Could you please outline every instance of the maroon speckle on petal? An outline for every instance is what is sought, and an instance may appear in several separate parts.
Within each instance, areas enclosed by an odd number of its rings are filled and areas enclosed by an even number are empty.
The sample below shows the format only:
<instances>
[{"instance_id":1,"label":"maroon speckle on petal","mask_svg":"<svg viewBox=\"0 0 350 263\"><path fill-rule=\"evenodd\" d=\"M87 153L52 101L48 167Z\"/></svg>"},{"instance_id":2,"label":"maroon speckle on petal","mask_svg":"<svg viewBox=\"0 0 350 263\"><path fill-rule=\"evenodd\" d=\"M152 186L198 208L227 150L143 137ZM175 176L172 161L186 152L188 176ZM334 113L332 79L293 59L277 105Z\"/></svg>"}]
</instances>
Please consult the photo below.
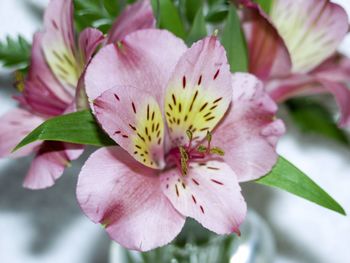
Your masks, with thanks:
<instances>
[{"instance_id":1,"label":"maroon speckle on petal","mask_svg":"<svg viewBox=\"0 0 350 263\"><path fill-rule=\"evenodd\" d=\"M149 103L147 106L147 120L149 120L149 113L150 109L149 108Z\"/></svg>"},{"instance_id":2,"label":"maroon speckle on petal","mask_svg":"<svg viewBox=\"0 0 350 263\"><path fill-rule=\"evenodd\" d=\"M213 78L214 80L218 77L220 70L221 69L218 69L215 74Z\"/></svg>"},{"instance_id":3,"label":"maroon speckle on petal","mask_svg":"<svg viewBox=\"0 0 350 263\"><path fill-rule=\"evenodd\" d=\"M134 112L136 115L136 108L134 102L132 102L133 113Z\"/></svg>"},{"instance_id":4,"label":"maroon speckle on petal","mask_svg":"<svg viewBox=\"0 0 350 263\"><path fill-rule=\"evenodd\" d=\"M211 179L211 181L215 183L221 185L225 185L223 183L214 179Z\"/></svg>"},{"instance_id":5,"label":"maroon speckle on petal","mask_svg":"<svg viewBox=\"0 0 350 263\"><path fill-rule=\"evenodd\" d=\"M55 20L51 20L51 22L53 26L56 30L59 30L58 26Z\"/></svg>"},{"instance_id":6,"label":"maroon speckle on petal","mask_svg":"<svg viewBox=\"0 0 350 263\"><path fill-rule=\"evenodd\" d=\"M135 131L136 131L136 129L133 125L129 124L129 127Z\"/></svg>"},{"instance_id":7,"label":"maroon speckle on petal","mask_svg":"<svg viewBox=\"0 0 350 263\"><path fill-rule=\"evenodd\" d=\"M114 94L114 98L115 97L117 101L120 101L120 99L118 95L116 94Z\"/></svg>"},{"instance_id":8,"label":"maroon speckle on petal","mask_svg":"<svg viewBox=\"0 0 350 263\"><path fill-rule=\"evenodd\" d=\"M204 214L204 209L202 205L200 205L200 209L203 214Z\"/></svg>"},{"instance_id":9,"label":"maroon speckle on petal","mask_svg":"<svg viewBox=\"0 0 350 263\"><path fill-rule=\"evenodd\" d=\"M187 77L183 76L182 83L182 84L184 90L186 86L186 78Z\"/></svg>"},{"instance_id":10,"label":"maroon speckle on petal","mask_svg":"<svg viewBox=\"0 0 350 263\"><path fill-rule=\"evenodd\" d=\"M192 199L195 204L197 203L196 198L195 199L194 195L192 195Z\"/></svg>"},{"instance_id":11,"label":"maroon speckle on petal","mask_svg":"<svg viewBox=\"0 0 350 263\"><path fill-rule=\"evenodd\" d=\"M201 74L198 80L198 85L201 85L202 80L202 76Z\"/></svg>"},{"instance_id":12,"label":"maroon speckle on petal","mask_svg":"<svg viewBox=\"0 0 350 263\"><path fill-rule=\"evenodd\" d=\"M196 181L196 180L192 178L192 181L197 185L199 185L198 181Z\"/></svg>"},{"instance_id":13,"label":"maroon speckle on petal","mask_svg":"<svg viewBox=\"0 0 350 263\"><path fill-rule=\"evenodd\" d=\"M176 106L176 98L174 94L172 94L172 97L174 105Z\"/></svg>"},{"instance_id":14,"label":"maroon speckle on petal","mask_svg":"<svg viewBox=\"0 0 350 263\"><path fill-rule=\"evenodd\" d=\"M179 198L179 191L177 185L175 185L176 194Z\"/></svg>"},{"instance_id":15,"label":"maroon speckle on petal","mask_svg":"<svg viewBox=\"0 0 350 263\"><path fill-rule=\"evenodd\" d=\"M221 99L222 101L222 97L221 97L217 99L213 102L214 104L220 101Z\"/></svg>"},{"instance_id":16,"label":"maroon speckle on petal","mask_svg":"<svg viewBox=\"0 0 350 263\"><path fill-rule=\"evenodd\" d=\"M102 107L103 103L103 102L98 100L94 100L96 101L93 101L93 105L96 107L103 109L103 105Z\"/></svg>"}]
</instances>

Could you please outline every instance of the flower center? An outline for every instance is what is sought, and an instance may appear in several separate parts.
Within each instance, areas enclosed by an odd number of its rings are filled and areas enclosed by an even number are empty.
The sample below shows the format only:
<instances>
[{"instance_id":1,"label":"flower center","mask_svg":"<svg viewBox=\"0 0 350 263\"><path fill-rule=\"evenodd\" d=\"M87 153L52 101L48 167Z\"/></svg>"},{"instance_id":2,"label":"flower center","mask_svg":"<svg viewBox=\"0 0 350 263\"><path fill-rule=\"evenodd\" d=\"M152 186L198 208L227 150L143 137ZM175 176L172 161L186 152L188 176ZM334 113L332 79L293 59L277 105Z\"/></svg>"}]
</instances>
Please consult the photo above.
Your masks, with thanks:
<instances>
[{"instance_id":1,"label":"flower center","mask_svg":"<svg viewBox=\"0 0 350 263\"><path fill-rule=\"evenodd\" d=\"M218 147L212 147L211 144L212 134L208 131L206 138L207 144L206 146L201 144L197 146L193 144L193 140L192 142L193 135L191 131L187 129L186 133L189 139L188 145L184 145L173 148L169 151L166 157L166 161L168 166L172 167L175 165L179 170L183 176L187 176L188 169L190 162L202 160L215 155L224 156L224 151Z\"/></svg>"}]
</instances>

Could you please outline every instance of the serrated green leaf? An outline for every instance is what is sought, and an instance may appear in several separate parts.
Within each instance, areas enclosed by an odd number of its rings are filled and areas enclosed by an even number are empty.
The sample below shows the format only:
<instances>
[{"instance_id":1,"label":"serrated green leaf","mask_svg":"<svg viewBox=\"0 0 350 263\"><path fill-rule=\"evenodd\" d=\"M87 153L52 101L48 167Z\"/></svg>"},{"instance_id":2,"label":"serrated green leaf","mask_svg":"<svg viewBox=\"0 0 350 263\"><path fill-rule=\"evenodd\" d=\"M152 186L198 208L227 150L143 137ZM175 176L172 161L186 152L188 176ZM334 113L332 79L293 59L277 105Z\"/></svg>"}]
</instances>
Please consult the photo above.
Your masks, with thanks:
<instances>
[{"instance_id":1,"label":"serrated green leaf","mask_svg":"<svg viewBox=\"0 0 350 263\"><path fill-rule=\"evenodd\" d=\"M15 147L14 151L15 151L27 145L36 141L59 141L80 144L103 146L115 145L116 143L99 127L90 111L86 110L52 118L43 123L28 135Z\"/></svg>"},{"instance_id":2,"label":"serrated green leaf","mask_svg":"<svg viewBox=\"0 0 350 263\"><path fill-rule=\"evenodd\" d=\"M269 14L272 7L273 1L274 0L256 0L256 1L265 12L267 14Z\"/></svg>"},{"instance_id":3,"label":"serrated green leaf","mask_svg":"<svg viewBox=\"0 0 350 263\"><path fill-rule=\"evenodd\" d=\"M313 181L308 177L301 171L288 161L280 156L276 164L273 168L271 172L265 176L255 181L260 184L279 188L315 203L319 205L344 215L345 215L344 209L328 194Z\"/></svg>"},{"instance_id":4,"label":"serrated green leaf","mask_svg":"<svg viewBox=\"0 0 350 263\"><path fill-rule=\"evenodd\" d=\"M303 132L308 133L320 135L325 137L336 141L349 146L350 143L348 138L344 131L339 128L328 109L318 102L314 100L303 98L299 98L297 99L293 99L286 102L290 114L294 122Z\"/></svg>"},{"instance_id":5,"label":"serrated green leaf","mask_svg":"<svg viewBox=\"0 0 350 263\"><path fill-rule=\"evenodd\" d=\"M226 23L224 27L221 41L226 50L229 63L231 67L231 72L248 72L248 56L245 38L242 31L239 17L238 17L236 9L234 5L230 5L228 17Z\"/></svg>"},{"instance_id":6,"label":"serrated green leaf","mask_svg":"<svg viewBox=\"0 0 350 263\"><path fill-rule=\"evenodd\" d=\"M20 68L26 68L28 65L30 58L30 54L31 46L23 37L19 35L17 38L13 38L9 36L2 42L0 42L0 61L4 67L10 67L19 69Z\"/></svg>"},{"instance_id":7,"label":"serrated green leaf","mask_svg":"<svg viewBox=\"0 0 350 263\"><path fill-rule=\"evenodd\" d=\"M170 31L180 38L184 39L186 35L184 26L177 8L171 0L153 0L151 1L153 9L155 15L156 13L157 23L159 28L165 29Z\"/></svg>"},{"instance_id":8,"label":"serrated green leaf","mask_svg":"<svg viewBox=\"0 0 350 263\"><path fill-rule=\"evenodd\" d=\"M207 36L207 32L205 20L203 13L203 8L200 8L197 13L193 22L192 27L188 35L187 39L187 43L190 44L198 40L203 38L203 37Z\"/></svg>"}]
</instances>

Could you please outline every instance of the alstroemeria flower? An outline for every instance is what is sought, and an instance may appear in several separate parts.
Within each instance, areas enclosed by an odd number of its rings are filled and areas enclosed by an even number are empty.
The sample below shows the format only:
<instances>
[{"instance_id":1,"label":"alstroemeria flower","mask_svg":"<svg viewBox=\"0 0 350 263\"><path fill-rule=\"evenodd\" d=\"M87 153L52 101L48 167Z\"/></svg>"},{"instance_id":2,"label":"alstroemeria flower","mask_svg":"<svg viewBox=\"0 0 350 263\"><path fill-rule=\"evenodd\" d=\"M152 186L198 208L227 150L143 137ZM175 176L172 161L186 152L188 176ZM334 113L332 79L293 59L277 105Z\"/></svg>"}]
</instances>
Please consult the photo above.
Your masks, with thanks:
<instances>
[{"instance_id":1,"label":"alstroemeria flower","mask_svg":"<svg viewBox=\"0 0 350 263\"><path fill-rule=\"evenodd\" d=\"M333 94L341 111L340 125L350 125L350 91L346 85L350 80L350 75L343 72L349 72L349 63L344 63L345 57L340 59L335 53L339 45L348 31L349 27L347 14L339 5L332 3L328 0L311 0L307 1L297 0L276 0L272 2L271 11L269 17L255 4L248 0L241 1L247 8L243 9L243 23L248 42L250 71L265 81L268 90L275 101L281 102L291 97L326 92Z\"/></svg>"},{"instance_id":2,"label":"alstroemeria flower","mask_svg":"<svg viewBox=\"0 0 350 263\"><path fill-rule=\"evenodd\" d=\"M239 233L239 227L246 215L246 205L240 192L239 182L255 179L265 175L276 162L275 144L284 130L284 124L274 117L277 108L274 102L266 95L261 82L252 75L241 73L231 75L224 49L215 37L208 37L196 43L189 50L183 42L167 31L149 29L129 34L119 45L107 45L93 59L87 70L85 80L87 93L91 101L94 114L105 131L120 147L103 148L93 153L83 167L78 180L77 195L81 208L92 221L103 224L111 238L127 248L145 251L169 243L181 230L187 217L193 217L205 227L219 234Z\"/></svg>"},{"instance_id":3,"label":"alstroemeria flower","mask_svg":"<svg viewBox=\"0 0 350 263\"><path fill-rule=\"evenodd\" d=\"M12 155L11 151L19 142L23 138L41 123L51 117L74 111L76 107L75 102L76 89L78 85L80 91L85 87L81 76L95 51L105 38L101 32L92 28L85 29L75 39L76 33L73 27L73 5L71 0L52 0L45 11L44 20L44 31L35 34L33 42L30 67L28 77L25 82L25 89L18 99L23 107L11 111L1 118L0 139L0 156L25 156L32 152L36 154L24 182L25 187L35 189L45 188L53 185L56 179L61 176L66 166L73 160L79 157L82 152L82 146L55 142L35 143ZM108 35L108 42L117 41L129 33L135 30L154 26L155 22L149 0L137 2L126 9L116 21ZM78 92L78 102L84 104L84 93Z\"/></svg>"}]
</instances>

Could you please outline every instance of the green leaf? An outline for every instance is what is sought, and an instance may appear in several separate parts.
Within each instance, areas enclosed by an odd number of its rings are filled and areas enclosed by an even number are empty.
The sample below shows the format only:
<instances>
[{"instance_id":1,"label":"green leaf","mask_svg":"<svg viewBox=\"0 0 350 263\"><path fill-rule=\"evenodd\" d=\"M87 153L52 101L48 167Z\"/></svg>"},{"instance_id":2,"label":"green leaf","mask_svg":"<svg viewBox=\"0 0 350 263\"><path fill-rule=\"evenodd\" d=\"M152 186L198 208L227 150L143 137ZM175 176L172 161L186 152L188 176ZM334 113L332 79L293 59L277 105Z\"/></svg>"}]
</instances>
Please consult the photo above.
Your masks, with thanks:
<instances>
[{"instance_id":1,"label":"green leaf","mask_svg":"<svg viewBox=\"0 0 350 263\"><path fill-rule=\"evenodd\" d=\"M306 133L318 134L346 145L349 145L350 143L348 138L344 131L340 129L334 120L332 115L327 108L320 103L314 100L303 98L288 100L286 104L289 110L290 114L296 125L298 125L301 130Z\"/></svg>"},{"instance_id":2,"label":"green leaf","mask_svg":"<svg viewBox=\"0 0 350 263\"><path fill-rule=\"evenodd\" d=\"M225 20L228 14L228 6L225 4L217 4L211 7L210 7L206 16L205 20L210 23L220 23Z\"/></svg>"},{"instance_id":3,"label":"green leaf","mask_svg":"<svg viewBox=\"0 0 350 263\"><path fill-rule=\"evenodd\" d=\"M197 13L196 15L190 31L187 38L187 43L192 43L206 36L207 36L207 32L205 20L203 13L203 8L200 8Z\"/></svg>"},{"instance_id":4,"label":"green leaf","mask_svg":"<svg viewBox=\"0 0 350 263\"><path fill-rule=\"evenodd\" d=\"M104 8L108 13L110 15L113 17L119 16L118 15L121 10L122 5L121 7L120 1L112 0L103 0L103 4Z\"/></svg>"},{"instance_id":5,"label":"green leaf","mask_svg":"<svg viewBox=\"0 0 350 263\"><path fill-rule=\"evenodd\" d=\"M287 191L291 193L315 203L319 205L339 213L345 215L344 209L330 196L321 188L301 171L292 164L282 157L280 156L277 163L269 174L255 181L256 182L264 185L276 187Z\"/></svg>"},{"instance_id":6,"label":"green leaf","mask_svg":"<svg viewBox=\"0 0 350 263\"><path fill-rule=\"evenodd\" d=\"M241 29L240 22L235 6L231 4L229 11L228 17L226 23L224 27L221 41L226 50L228 58L231 68L231 72L248 72L248 56L245 38Z\"/></svg>"},{"instance_id":7,"label":"green leaf","mask_svg":"<svg viewBox=\"0 0 350 263\"><path fill-rule=\"evenodd\" d=\"M256 1L261 7L265 12L267 14L269 14L272 7L273 1L274 0L256 0Z\"/></svg>"},{"instance_id":8,"label":"green leaf","mask_svg":"<svg viewBox=\"0 0 350 263\"><path fill-rule=\"evenodd\" d=\"M194 20L199 11L203 5L204 1L205 0L185 0L185 12L187 19L190 22L188 23L193 23Z\"/></svg>"},{"instance_id":9,"label":"green leaf","mask_svg":"<svg viewBox=\"0 0 350 263\"><path fill-rule=\"evenodd\" d=\"M209 8L213 6L218 5L226 4L228 1L226 0L207 0L207 1Z\"/></svg>"},{"instance_id":10,"label":"green leaf","mask_svg":"<svg viewBox=\"0 0 350 263\"><path fill-rule=\"evenodd\" d=\"M0 42L0 61L3 65L4 67L23 68L27 67L30 60L30 54L31 46L23 37L19 35L17 38L13 38L9 36L7 36L6 40L2 42Z\"/></svg>"},{"instance_id":11,"label":"green leaf","mask_svg":"<svg viewBox=\"0 0 350 263\"><path fill-rule=\"evenodd\" d=\"M171 0L153 0L151 1L154 12L155 13L157 17L158 26L161 28L166 29L170 31L180 38L184 39L186 35L185 32L184 26L177 8Z\"/></svg>"},{"instance_id":12,"label":"green leaf","mask_svg":"<svg viewBox=\"0 0 350 263\"><path fill-rule=\"evenodd\" d=\"M104 33L107 33L113 23L121 10L125 6L120 3L125 1L111 0L74 0L74 19L76 27L79 32L88 27L96 27Z\"/></svg>"},{"instance_id":13,"label":"green leaf","mask_svg":"<svg viewBox=\"0 0 350 263\"><path fill-rule=\"evenodd\" d=\"M28 135L15 147L14 151L36 141L59 141L80 144L103 146L115 145L116 143L99 127L90 111L86 110L52 118L43 123Z\"/></svg>"}]
</instances>

